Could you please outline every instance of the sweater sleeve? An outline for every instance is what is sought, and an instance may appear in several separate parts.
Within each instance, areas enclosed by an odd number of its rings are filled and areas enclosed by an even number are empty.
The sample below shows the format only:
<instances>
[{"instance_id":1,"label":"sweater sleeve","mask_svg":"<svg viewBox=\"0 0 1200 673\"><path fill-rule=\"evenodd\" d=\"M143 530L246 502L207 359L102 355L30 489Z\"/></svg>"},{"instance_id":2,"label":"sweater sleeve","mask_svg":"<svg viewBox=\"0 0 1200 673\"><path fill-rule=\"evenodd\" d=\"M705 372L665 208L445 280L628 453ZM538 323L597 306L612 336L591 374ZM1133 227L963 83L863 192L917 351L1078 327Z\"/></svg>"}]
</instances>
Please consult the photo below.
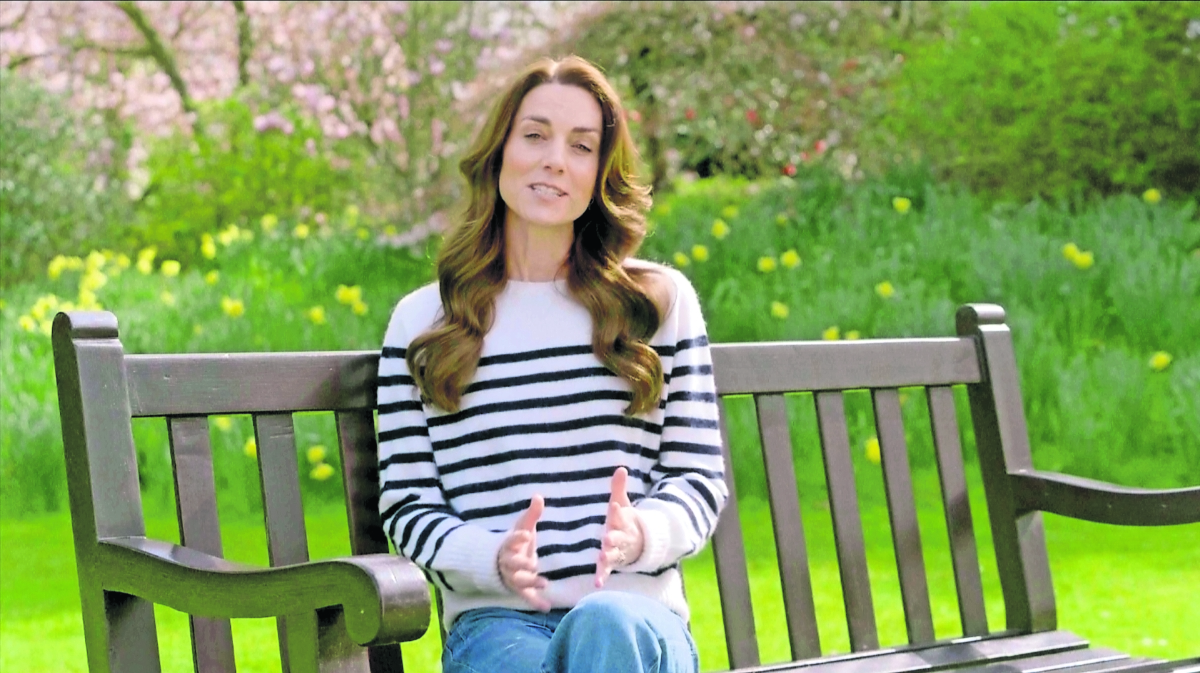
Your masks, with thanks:
<instances>
[{"instance_id":1,"label":"sweater sleeve","mask_svg":"<svg viewBox=\"0 0 1200 673\"><path fill-rule=\"evenodd\" d=\"M508 592L499 575L495 560L506 534L494 532L465 521L448 504L441 486L420 394L405 360L408 339L399 316L393 315L380 357L377 398L379 417L379 467L381 492L379 505L383 527L398 552L422 568L428 578L442 589L467 594L499 594Z\"/></svg>"},{"instance_id":2,"label":"sweater sleeve","mask_svg":"<svg viewBox=\"0 0 1200 673\"><path fill-rule=\"evenodd\" d=\"M662 435L657 462L651 472L652 484L646 496L636 503L644 535L643 554L625 571L652 572L677 563L681 558L698 553L711 536L727 498L712 361L704 322L695 290L682 274L676 274L677 297L664 327L674 326L676 337L670 372L666 372L665 394L666 402Z\"/></svg>"}]
</instances>

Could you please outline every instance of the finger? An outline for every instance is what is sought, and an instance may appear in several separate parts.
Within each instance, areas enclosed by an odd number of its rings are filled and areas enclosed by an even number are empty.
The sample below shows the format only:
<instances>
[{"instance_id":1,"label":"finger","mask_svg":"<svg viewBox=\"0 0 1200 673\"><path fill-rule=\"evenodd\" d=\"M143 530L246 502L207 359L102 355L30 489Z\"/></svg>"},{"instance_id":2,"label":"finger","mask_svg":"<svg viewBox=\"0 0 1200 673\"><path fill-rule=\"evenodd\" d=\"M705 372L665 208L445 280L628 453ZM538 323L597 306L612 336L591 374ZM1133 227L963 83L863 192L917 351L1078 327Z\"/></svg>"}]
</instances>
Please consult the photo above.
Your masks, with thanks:
<instances>
[{"instance_id":1,"label":"finger","mask_svg":"<svg viewBox=\"0 0 1200 673\"><path fill-rule=\"evenodd\" d=\"M518 593L530 605L541 612L548 612L551 608L550 603L543 598L538 590L533 588L527 588Z\"/></svg>"},{"instance_id":2,"label":"finger","mask_svg":"<svg viewBox=\"0 0 1200 673\"><path fill-rule=\"evenodd\" d=\"M614 474L611 483L611 491L610 502L614 502L620 506L631 506L627 491L627 485L628 473L625 467L618 467Z\"/></svg>"},{"instance_id":3,"label":"finger","mask_svg":"<svg viewBox=\"0 0 1200 673\"><path fill-rule=\"evenodd\" d=\"M536 524L540 517L544 509L544 500L540 494L535 494L531 499L529 507L522 514L513 528L518 531L524 530L532 533L536 531Z\"/></svg>"},{"instance_id":4,"label":"finger","mask_svg":"<svg viewBox=\"0 0 1200 673\"><path fill-rule=\"evenodd\" d=\"M532 533L526 530L514 530L508 537L504 544L504 549L514 553L522 551L529 545L533 538Z\"/></svg>"}]
</instances>

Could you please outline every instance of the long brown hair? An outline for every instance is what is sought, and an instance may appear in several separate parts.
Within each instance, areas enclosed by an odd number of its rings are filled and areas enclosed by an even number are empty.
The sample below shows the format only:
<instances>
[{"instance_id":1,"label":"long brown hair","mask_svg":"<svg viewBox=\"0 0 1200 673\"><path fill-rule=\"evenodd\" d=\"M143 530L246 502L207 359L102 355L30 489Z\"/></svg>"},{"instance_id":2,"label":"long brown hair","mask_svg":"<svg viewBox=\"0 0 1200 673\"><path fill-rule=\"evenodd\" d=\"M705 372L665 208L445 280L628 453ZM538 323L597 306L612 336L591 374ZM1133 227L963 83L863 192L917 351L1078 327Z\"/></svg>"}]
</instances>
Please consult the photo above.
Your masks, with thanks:
<instances>
[{"instance_id":1,"label":"long brown hair","mask_svg":"<svg viewBox=\"0 0 1200 673\"><path fill-rule=\"evenodd\" d=\"M507 206L499 197L499 177L504 147L521 102L531 89L548 82L576 86L590 92L600 104L603 126L594 196L586 211L574 222L574 241L568 256L568 291L588 309L593 321L592 347L596 356L607 368L629 382L634 393L626 414L646 413L658 406L663 384L662 362L647 342L659 328L662 310L649 293L652 269L624 264L640 246L645 236L645 214L650 206L649 188L639 182L635 173L638 152L629 134L619 96L598 68L582 58L571 56L559 60L541 59L529 65L500 96L459 168L467 182L467 201L456 228L446 236L437 260L437 274L444 315L433 328L413 339L406 354L408 367L426 400L450 413L459 410L462 396L477 368L484 338L494 318L494 302L507 280L504 227Z\"/></svg>"}]
</instances>

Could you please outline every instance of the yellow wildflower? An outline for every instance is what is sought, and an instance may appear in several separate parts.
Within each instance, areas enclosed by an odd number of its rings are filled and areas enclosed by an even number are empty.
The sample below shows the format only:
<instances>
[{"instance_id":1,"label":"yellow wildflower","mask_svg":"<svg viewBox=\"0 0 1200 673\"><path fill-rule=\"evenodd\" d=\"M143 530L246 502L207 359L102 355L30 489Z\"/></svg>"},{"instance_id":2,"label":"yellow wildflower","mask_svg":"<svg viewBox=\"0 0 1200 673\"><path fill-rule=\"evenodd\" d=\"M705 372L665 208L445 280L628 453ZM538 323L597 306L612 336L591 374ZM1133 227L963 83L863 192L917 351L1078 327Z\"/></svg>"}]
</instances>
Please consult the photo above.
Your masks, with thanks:
<instances>
[{"instance_id":1,"label":"yellow wildflower","mask_svg":"<svg viewBox=\"0 0 1200 673\"><path fill-rule=\"evenodd\" d=\"M346 305L350 305L361 301L361 287L356 285L354 286L339 285L335 293L335 297L338 302Z\"/></svg>"},{"instance_id":2,"label":"yellow wildflower","mask_svg":"<svg viewBox=\"0 0 1200 673\"><path fill-rule=\"evenodd\" d=\"M789 314L789 309L787 305L778 301L773 301L770 308L770 312L772 316L778 319L785 319Z\"/></svg>"},{"instance_id":3,"label":"yellow wildflower","mask_svg":"<svg viewBox=\"0 0 1200 673\"><path fill-rule=\"evenodd\" d=\"M318 481L323 481L329 479L334 473L334 469L326 463L321 463L313 468L310 473L311 478Z\"/></svg>"},{"instance_id":4,"label":"yellow wildflower","mask_svg":"<svg viewBox=\"0 0 1200 673\"><path fill-rule=\"evenodd\" d=\"M361 240L368 240L370 233L368 229L360 227L358 228L356 233L357 237Z\"/></svg>"},{"instance_id":5,"label":"yellow wildflower","mask_svg":"<svg viewBox=\"0 0 1200 673\"><path fill-rule=\"evenodd\" d=\"M1075 258L1079 255L1081 251L1076 244L1072 242L1067 242L1062 248L1062 253L1065 259L1074 262Z\"/></svg>"},{"instance_id":6,"label":"yellow wildflower","mask_svg":"<svg viewBox=\"0 0 1200 673\"><path fill-rule=\"evenodd\" d=\"M103 268L107 262L107 260L103 253L94 250L89 253L85 261L85 267L90 270Z\"/></svg>"},{"instance_id":7,"label":"yellow wildflower","mask_svg":"<svg viewBox=\"0 0 1200 673\"><path fill-rule=\"evenodd\" d=\"M312 306L306 313L306 315L310 321L317 325L322 325L326 323L326 313L323 306Z\"/></svg>"},{"instance_id":8,"label":"yellow wildflower","mask_svg":"<svg viewBox=\"0 0 1200 673\"><path fill-rule=\"evenodd\" d=\"M228 432L232 427L232 420L227 416L214 416L214 422L218 429L224 432Z\"/></svg>"},{"instance_id":9,"label":"yellow wildflower","mask_svg":"<svg viewBox=\"0 0 1200 673\"><path fill-rule=\"evenodd\" d=\"M781 226L785 225L788 221L787 215L783 212L779 212L776 216L775 220L776 224Z\"/></svg>"},{"instance_id":10,"label":"yellow wildflower","mask_svg":"<svg viewBox=\"0 0 1200 673\"><path fill-rule=\"evenodd\" d=\"M128 269L131 265L131 261L127 254L122 253L115 256L115 261L117 268L122 269Z\"/></svg>"},{"instance_id":11,"label":"yellow wildflower","mask_svg":"<svg viewBox=\"0 0 1200 673\"><path fill-rule=\"evenodd\" d=\"M794 250L788 250L783 253L780 258L781 263L787 268L793 268L797 266L801 263L801 259L798 253Z\"/></svg>"},{"instance_id":12,"label":"yellow wildflower","mask_svg":"<svg viewBox=\"0 0 1200 673\"><path fill-rule=\"evenodd\" d=\"M757 265L758 270L763 273L768 273L774 271L777 267L777 262L775 258L771 256L764 256L759 258Z\"/></svg>"},{"instance_id":13,"label":"yellow wildflower","mask_svg":"<svg viewBox=\"0 0 1200 673\"><path fill-rule=\"evenodd\" d=\"M243 447L243 451L246 456L253 458L257 457L257 447L255 438L252 437L247 439Z\"/></svg>"},{"instance_id":14,"label":"yellow wildflower","mask_svg":"<svg viewBox=\"0 0 1200 673\"><path fill-rule=\"evenodd\" d=\"M214 259L217 253L215 241L211 234L206 233L202 235L201 250L202 255L207 259Z\"/></svg>"},{"instance_id":15,"label":"yellow wildflower","mask_svg":"<svg viewBox=\"0 0 1200 673\"><path fill-rule=\"evenodd\" d=\"M346 206L345 212L345 216L350 222L350 226L353 226L354 221L356 221L359 215L359 210L357 206L353 204Z\"/></svg>"},{"instance_id":16,"label":"yellow wildflower","mask_svg":"<svg viewBox=\"0 0 1200 673\"><path fill-rule=\"evenodd\" d=\"M245 310L243 301L239 299L234 299L227 296L222 298L221 305L223 312L228 316L232 318L237 318L242 316Z\"/></svg>"},{"instance_id":17,"label":"yellow wildflower","mask_svg":"<svg viewBox=\"0 0 1200 673\"><path fill-rule=\"evenodd\" d=\"M310 233L310 229L308 225L301 223L296 226L293 231L293 235L297 238L302 239L306 239Z\"/></svg>"},{"instance_id":18,"label":"yellow wildflower","mask_svg":"<svg viewBox=\"0 0 1200 673\"><path fill-rule=\"evenodd\" d=\"M1091 268L1094 263L1094 257L1092 251L1084 251L1077 255L1071 260L1078 269L1085 270Z\"/></svg>"},{"instance_id":19,"label":"yellow wildflower","mask_svg":"<svg viewBox=\"0 0 1200 673\"><path fill-rule=\"evenodd\" d=\"M895 292L894 286L888 281L883 281L875 286L875 291L881 298L888 299L894 296Z\"/></svg>"},{"instance_id":20,"label":"yellow wildflower","mask_svg":"<svg viewBox=\"0 0 1200 673\"><path fill-rule=\"evenodd\" d=\"M327 454L327 450L325 446L321 445L312 445L306 452L307 460L312 464L317 464L323 462Z\"/></svg>"},{"instance_id":21,"label":"yellow wildflower","mask_svg":"<svg viewBox=\"0 0 1200 673\"><path fill-rule=\"evenodd\" d=\"M51 320L44 320L39 323L39 330L43 335L48 337L52 335L52 324L53 324Z\"/></svg>"},{"instance_id":22,"label":"yellow wildflower","mask_svg":"<svg viewBox=\"0 0 1200 673\"><path fill-rule=\"evenodd\" d=\"M81 310L98 310L102 308L98 302L95 293L86 289L81 289L79 292L78 299L79 303L77 307Z\"/></svg>"},{"instance_id":23,"label":"yellow wildflower","mask_svg":"<svg viewBox=\"0 0 1200 673\"><path fill-rule=\"evenodd\" d=\"M81 290L85 290L93 293L105 285L108 279L104 273L98 270L91 270L81 278L79 286Z\"/></svg>"},{"instance_id":24,"label":"yellow wildflower","mask_svg":"<svg viewBox=\"0 0 1200 673\"><path fill-rule=\"evenodd\" d=\"M22 329L28 332L33 332L37 330L37 322L29 315L23 315L18 318L18 326Z\"/></svg>"},{"instance_id":25,"label":"yellow wildflower","mask_svg":"<svg viewBox=\"0 0 1200 673\"><path fill-rule=\"evenodd\" d=\"M219 271L215 270L211 270L205 274L204 279L207 284L211 285L215 285L218 281L220 276Z\"/></svg>"},{"instance_id":26,"label":"yellow wildflower","mask_svg":"<svg viewBox=\"0 0 1200 673\"><path fill-rule=\"evenodd\" d=\"M899 214L905 214L910 211L912 204L910 199L903 197L893 197L892 202L893 207Z\"/></svg>"},{"instance_id":27,"label":"yellow wildflower","mask_svg":"<svg viewBox=\"0 0 1200 673\"><path fill-rule=\"evenodd\" d=\"M697 244L692 247L692 258L699 262L706 262L709 258L709 250L705 245Z\"/></svg>"},{"instance_id":28,"label":"yellow wildflower","mask_svg":"<svg viewBox=\"0 0 1200 673\"><path fill-rule=\"evenodd\" d=\"M153 272L153 262L157 252L157 246L150 246L141 250L138 254L137 269L144 275L148 275Z\"/></svg>"},{"instance_id":29,"label":"yellow wildflower","mask_svg":"<svg viewBox=\"0 0 1200 673\"><path fill-rule=\"evenodd\" d=\"M60 254L54 257L48 265L47 270L48 275L51 280L57 280L65 269L67 264L65 256Z\"/></svg>"},{"instance_id":30,"label":"yellow wildflower","mask_svg":"<svg viewBox=\"0 0 1200 673\"><path fill-rule=\"evenodd\" d=\"M1149 362L1150 367L1155 371L1158 372L1164 371L1172 363L1172 356L1168 353L1163 351L1159 351L1154 353Z\"/></svg>"},{"instance_id":31,"label":"yellow wildflower","mask_svg":"<svg viewBox=\"0 0 1200 673\"><path fill-rule=\"evenodd\" d=\"M677 267L685 267L689 265L691 261L689 257L685 253L677 251L673 256L673 260Z\"/></svg>"},{"instance_id":32,"label":"yellow wildflower","mask_svg":"<svg viewBox=\"0 0 1200 673\"><path fill-rule=\"evenodd\" d=\"M844 338L847 340L856 340L860 339L860 332L856 330L851 330L846 333Z\"/></svg>"},{"instance_id":33,"label":"yellow wildflower","mask_svg":"<svg viewBox=\"0 0 1200 673\"><path fill-rule=\"evenodd\" d=\"M719 219L714 220L712 227L712 235L719 240L720 240L726 237L730 231L730 228L724 220L717 218Z\"/></svg>"},{"instance_id":34,"label":"yellow wildflower","mask_svg":"<svg viewBox=\"0 0 1200 673\"><path fill-rule=\"evenodd\" d=\"M865 443L864 452L868 461L875 464L879 464L881 460L881 450L880 443L877 437L870 437Z\"/></svg>"},{"instance_id":35,"label":"yellow wildflower","mask_svg":"<svg viewBox=\"0 0 1200 673\"><path fill-rule=\"evenodd\" d=\"M175 277L180 273L181 265L177 260L165 260L161 266L161 271L164 276L171 277Z\"/></svg>"},{"instance_id":36,"label":"yellow wildflower","mask_svg":"<svg viewBox=\"0 0 1200 673\"><path fill-rule=\"evenodd\" d=\"M266 232L271 232L278 223L278 218L273 214L264 214L260 221L262 229Z\"/></svg>"},{"instance_id":37,"label":"yellow wildflower","mask_svg":"<svg viewBox=\"0 0 1200 673\"><path fill-rule=\"evenodd\" d=\"M738 214L738 208L733 205L729 205L724 208L721 212L722 216L726 219L734 219Z\"/></svg>"},{"instance_id":38,"label":"yellow wildflower","mask_svg":"<svg viewBox=\"0 0 1200 673\"><path fill-rule=\"evenodd\" d=\"M351 306L352 312L357 315L361 316L366 314L368 311L368 305L360 301L355 301Z\"/></svg>"},{"instance_id":39,"label":"yellow wildflower","mask_svg":"<svg viewBox=\"0 0 1200 673\"><path fill-rule=\"evenodd\" d=\"M1145 202L1151 204L1156 204L1160 202L1162 198L1161 192L1155 188L1150 188L1143 193L1142 197Z\"/></svg>"},{"instance_id":40,"label":"yellow wildflower","mask_svg":"<svg viewBox=\"0 0 1200 673\"><path fill-rule=\"evenodd\" d=\"M227 247L239 239L239 229L235 224L231 224L225 229L218 233L217 238L222 245Z\"/></svg>"},{"instance_id":41,"label":"yellow wildflower","mask_svg":"<svg viewBox=\"0 0 1200 673\"><path fill-rule=\"evenodd\" d=\"M830 326L822 332L822 339L830 341L839 340L840 336L840 329L836 326Z\"/></svg>"},{"instance_id":42,"label":"yellow wildflower","mask_svg":"<svg viewBox=\"0 0 1200 673\"><path fill-rule=\"evenodd\" d=\"M167 306L172 307L176 305L176 298L171 292L164 290L160 295L161 301Z\"/></svg>"}]
</instances>

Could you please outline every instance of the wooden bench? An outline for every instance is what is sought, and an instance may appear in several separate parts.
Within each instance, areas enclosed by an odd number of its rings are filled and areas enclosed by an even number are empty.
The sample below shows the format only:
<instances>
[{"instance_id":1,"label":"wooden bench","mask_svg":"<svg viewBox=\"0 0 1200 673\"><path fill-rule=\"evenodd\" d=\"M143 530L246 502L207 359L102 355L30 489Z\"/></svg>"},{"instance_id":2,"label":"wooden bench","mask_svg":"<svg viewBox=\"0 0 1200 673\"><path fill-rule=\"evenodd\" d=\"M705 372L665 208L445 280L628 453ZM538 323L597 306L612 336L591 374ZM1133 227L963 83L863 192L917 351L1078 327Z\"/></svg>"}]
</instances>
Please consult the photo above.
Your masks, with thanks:
<instances>
[{"instance_id":1,"label":"wooden bench","mask_svg":"<svg viewBox=\"0 0 1200 673\"><path fill-rule=\"evenodd\" d=\"M964 670L993 672L1044 671L1190 670L1185 663L1157 663L1094 647L1058 626L1040 511L1112 524L1161 525L1200 522L1200 487L1165 491L1121 487L1033 469L1010 334L998 305L968 305L957 312L957 338L721 344L712 348L719 395L754 395L793 663L760 667L737 501L732 497L712 542L729 658L734 670L836 673ZM201 672L234 671L230 618L277 617L285 671L402 672L400 643L425 633L431 617L430 591L419 569L389 552L379 521L374 415L377 352L126 355L118 338L117 319L109 312L59 314L54 321L53 342L83 616L91 672L134 673L160 670L152 604L159 603L190 614L195 666ZM820 644L783 393L813 392L852 653L832 656ZM880 647L844 410L844 391L864 389L872 396L908 639L905 645ZM936 641L897 389L924 386L938 464L963 636ZM271 569L222 559L207 415L253 414ZM339 438L352 557L308 562L292 413L334 411ZM165 416L168 423L182 545L146 538L130 419ZM1007 623L1001 627L988 624L951 385L967 385Z\"/></svg>"}]
</instances>

